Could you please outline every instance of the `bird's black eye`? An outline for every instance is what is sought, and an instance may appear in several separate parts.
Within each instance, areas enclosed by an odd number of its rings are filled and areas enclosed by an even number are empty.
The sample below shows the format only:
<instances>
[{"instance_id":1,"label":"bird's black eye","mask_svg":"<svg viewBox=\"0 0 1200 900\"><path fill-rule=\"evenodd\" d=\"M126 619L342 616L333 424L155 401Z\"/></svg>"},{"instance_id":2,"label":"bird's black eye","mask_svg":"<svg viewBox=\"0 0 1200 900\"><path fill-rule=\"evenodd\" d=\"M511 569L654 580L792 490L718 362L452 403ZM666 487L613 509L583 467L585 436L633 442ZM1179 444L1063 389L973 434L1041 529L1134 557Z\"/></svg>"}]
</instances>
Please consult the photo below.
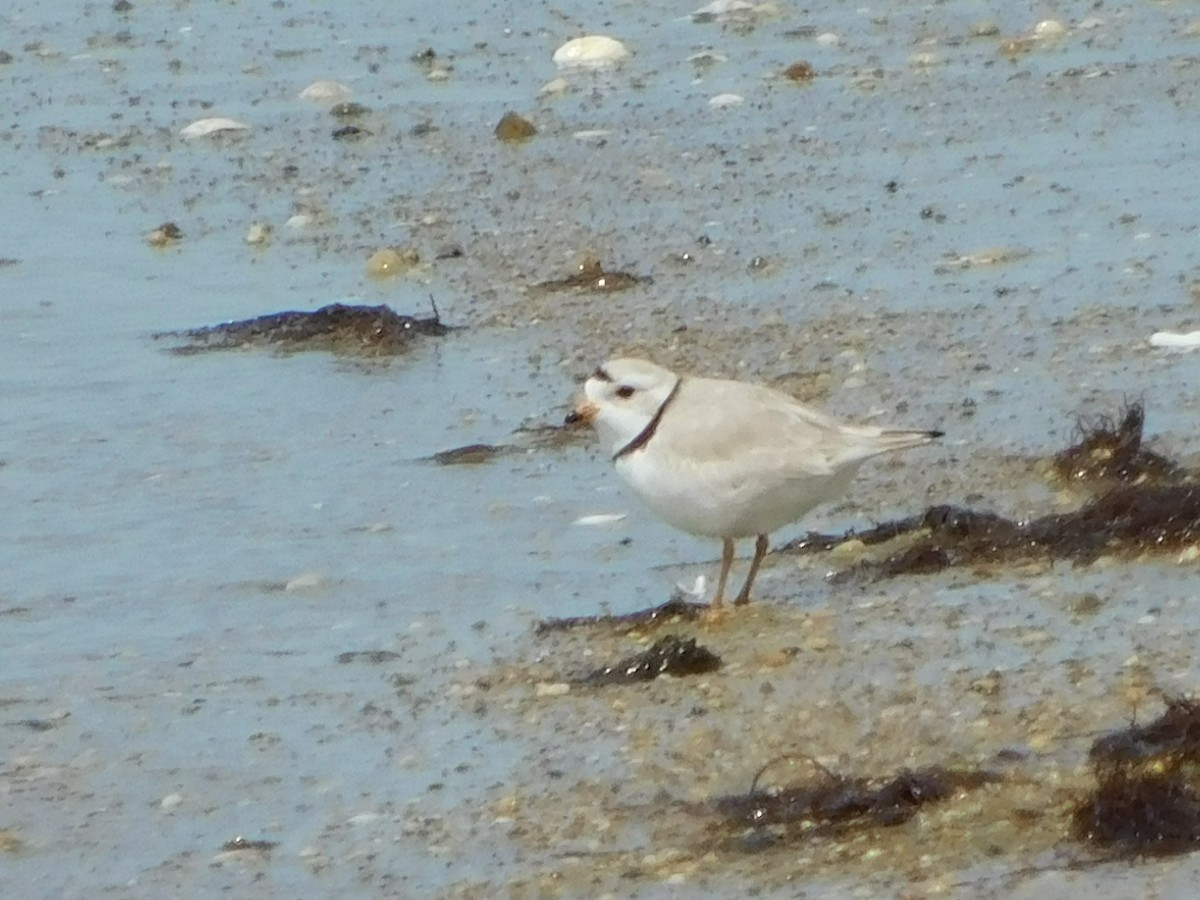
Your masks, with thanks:
<instances>
[{"instance_id":1,"label":"bird's black eye","mask_svg":"<svg viewBox=\"0 0 1200 900\"><path fill-rule=\"evenodd\" d=\"M617 396L627 399L635 393L635 389L631 386L627 385L623 385L616 390Z\"/></svg>"}]
</instances>

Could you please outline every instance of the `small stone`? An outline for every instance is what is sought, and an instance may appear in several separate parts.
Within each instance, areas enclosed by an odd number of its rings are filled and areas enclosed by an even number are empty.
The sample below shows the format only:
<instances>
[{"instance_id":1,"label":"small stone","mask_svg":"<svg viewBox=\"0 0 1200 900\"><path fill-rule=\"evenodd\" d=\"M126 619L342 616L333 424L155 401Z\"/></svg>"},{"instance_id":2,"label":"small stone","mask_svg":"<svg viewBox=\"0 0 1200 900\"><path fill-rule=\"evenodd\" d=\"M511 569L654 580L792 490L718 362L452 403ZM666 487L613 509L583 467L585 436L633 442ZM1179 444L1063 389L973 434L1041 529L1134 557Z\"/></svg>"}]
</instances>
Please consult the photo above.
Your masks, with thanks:
<instances>
[{"instance_id":1,"label":"small stone","mask_svg":"<svg viewBox=\"0 0 1200 900\"><path fill-rule=\"evenodd\" d=\"M535 697L554 697L566 695L571 690L571 684L564 682L557 683L540 683L535 686Z\"/></svg>"},{"instance_id":2,"label":"small stone","mask_svg":"<svg viewBox=\"0 0 1200 900\"><path fill-rule=\"evenodd\" d=\"M816 73L812 64L804 60L797 60L783 70L783 76L792 82L805 83L812 81L815 77Z\"/></svg>"},{"instance_id":3,"label":"small stone","mask_svg":"<svg viewBox=\"0 0 1200 900\"><path fill-rule=\"evenodd\" d=\"M405 247L396 246L381 248L373 253L366 262L366 271L369 276L380 278L392 277L408 271L420 262L420 257L416 250Z\"/></svg>"},{"instance_id":4,"label":"small stone","mask_svg":"<svg viewBox=\"0 0 1200 900\"><path fill-rule=\"evenodd\" d=\"M497 140L507 143L519 143L527 141L537 134L537 130L533 123L515 112L510 111L505 113L495 128L494 133Z\"/></svg>"},{"instance_id":5,"label":"small stone","mask_svg":"<svg viewBox=\"0 0 1200 900\"><path fill-rule=\"evenodd\" d=\"M183 238L183 234L180 228L173 222L166 222L150 232L145 237L146 242L152 247L161 248L174 244Z\"/></svg>"},{"instance_id":6,"label":"small stone","mask_svg":"<svg viewBox=\"0 0 1200 900\"><path fill-rule=\"evenodd\" d=\"M250 226L245 237L245 242L252 245L262 245L268 242L273 232L273 228L270 224L264 223L253 223Z\"/></svg>"}]
</instances>

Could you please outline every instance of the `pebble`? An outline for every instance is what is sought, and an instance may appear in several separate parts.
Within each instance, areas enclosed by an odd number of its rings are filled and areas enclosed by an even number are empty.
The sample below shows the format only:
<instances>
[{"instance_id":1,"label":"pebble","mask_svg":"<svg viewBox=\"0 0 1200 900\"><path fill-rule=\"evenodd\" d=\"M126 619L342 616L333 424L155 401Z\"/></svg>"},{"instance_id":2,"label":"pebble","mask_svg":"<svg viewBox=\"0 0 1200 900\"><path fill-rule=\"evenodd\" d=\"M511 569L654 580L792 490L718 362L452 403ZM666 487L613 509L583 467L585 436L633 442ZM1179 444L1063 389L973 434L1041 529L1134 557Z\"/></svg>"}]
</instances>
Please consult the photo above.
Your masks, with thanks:
<instances>
[{"instance_id":1,"label":"pebble","mask_svg":"<svg viewBox=\"0 0 1200 900\"><path fill-rule=\"evenodd\" d=\"M515 112L507 111L493 130L497 140L506 143L520 143L532 139L537 133L537 128L530 120Z\"/></svg>"},{"instance_id":2,"label":"pebble","mask_svg":"<svg viewBox=\"0 0 1200 900\"><path fill-rule=\"evenodd\" d=\"M161 248L171 245L182 239L183 234L180 228L173 222L166 222L145 235L146 242L152 247Z\"/></svg>"},{"instance_id":3,"label":"pebble","mask_svg":"<svg viewBox=\"0 0 1200 900\"><path fill-rule=\"evenodd\" d=\"M548 697L563 696L570 692L571 684L564 682L557 683L540 683L535 686L535 697Z\"/></svg>"},{"instance_id":4,"label":"pebble","mask_svg":"<svg viewBox=\"0 0 1200 900\"><path fill-rule=\"evenodd\" d=\"M581 68L596 69L619 65L629 58L630 53L620 41L603 35L590 35L569 41L557 49L553 55L553 62L561 69Z\"/></svg>"},{"instance_id":5,"label":"pebble","mask_svg":"<svg viewBox=\"0 0 1200 900\"><path fill-rule=\"evenodd\" d=\"M262 245L268 242L273 232L273 228L270 224L264 223L254 223L250 225L244 240L247 244L256 245Z\"/></svg>"},{"instance_id":6,"label":"pebble","mask_svg":"<svg viewBox=\"0 0 1200 900\"><path fill-rule=\"evenodd\" d=\"M783 76L789 80L796 82L807 82L812 80L816 74L815 70L811 63L805 60L797 60L783 70Z\"/></svg>"}]
</instances>

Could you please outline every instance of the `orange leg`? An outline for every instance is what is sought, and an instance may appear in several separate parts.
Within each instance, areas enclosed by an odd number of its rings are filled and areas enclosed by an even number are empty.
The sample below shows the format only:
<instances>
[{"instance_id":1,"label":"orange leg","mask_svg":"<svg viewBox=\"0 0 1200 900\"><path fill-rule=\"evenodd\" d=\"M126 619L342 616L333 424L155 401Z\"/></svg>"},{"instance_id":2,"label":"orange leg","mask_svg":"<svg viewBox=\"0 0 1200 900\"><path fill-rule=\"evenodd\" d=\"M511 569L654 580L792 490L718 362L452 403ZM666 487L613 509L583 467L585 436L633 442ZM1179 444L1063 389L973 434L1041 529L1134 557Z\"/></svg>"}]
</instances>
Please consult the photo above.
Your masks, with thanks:
<instances>
[{"instance_id":1,"label":"orange leg","mask_svg":"<svg viewBox=\"0 0 1200 900\"><path fill-rule=\"evenodd\" d=\"M749 602L751 587L768 548L768 535L758 535L755 547L755 553L745 583L734 601L734 605L744 605Z\"/></svg>"},{"instance_id":2,"label":"orange leg","mask_svg":"<svg viewBox=\"0 0 1200 900\"><path fill-rule=\"evenodd\" d=\"M735 545L732 538L724 538L723 543L722 561L715 595L710 605L714 613L722 607L724 594L734 556Z\"/></svg>"}]
</instances>

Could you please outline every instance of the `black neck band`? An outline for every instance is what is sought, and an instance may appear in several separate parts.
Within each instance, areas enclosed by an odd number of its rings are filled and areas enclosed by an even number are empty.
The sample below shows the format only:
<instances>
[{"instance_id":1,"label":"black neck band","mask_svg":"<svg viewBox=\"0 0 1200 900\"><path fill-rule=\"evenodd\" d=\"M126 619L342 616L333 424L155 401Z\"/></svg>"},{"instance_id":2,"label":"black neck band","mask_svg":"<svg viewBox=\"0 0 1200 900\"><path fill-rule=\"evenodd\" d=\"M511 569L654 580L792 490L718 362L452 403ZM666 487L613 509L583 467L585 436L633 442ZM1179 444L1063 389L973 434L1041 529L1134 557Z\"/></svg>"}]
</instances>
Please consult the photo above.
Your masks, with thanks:
<instances>
[{"instance_id":1,"label":"black neck band","mask_svg":"<svg viewBox=\"0 0 1200 900\"><path fill-rule=\"evenodd\" d=\"M676 383L647 426L632 440L616 452L613 457L614 462L623 457L644 448L653 437L667 408L672 402L678 393L682 383L682 377L677 377Z\"/></svg>"}]
</instances>

